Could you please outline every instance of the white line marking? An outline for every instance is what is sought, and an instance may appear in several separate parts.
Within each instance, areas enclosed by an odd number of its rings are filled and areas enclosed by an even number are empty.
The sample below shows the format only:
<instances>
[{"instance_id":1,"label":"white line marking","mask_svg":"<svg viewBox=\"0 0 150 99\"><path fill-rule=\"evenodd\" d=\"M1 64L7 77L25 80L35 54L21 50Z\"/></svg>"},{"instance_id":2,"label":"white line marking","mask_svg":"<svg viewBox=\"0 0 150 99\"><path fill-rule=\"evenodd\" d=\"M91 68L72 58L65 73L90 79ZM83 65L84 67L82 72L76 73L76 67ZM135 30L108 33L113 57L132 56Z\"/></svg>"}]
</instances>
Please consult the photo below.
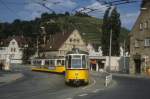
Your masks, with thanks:
<instances>
[{"instance_id":1,"label":"white line marking","mask_svg":"<svg viewBox=\"0 0 150 99\"><path fill-rule=\"evenodd\" d=\"M101 90L99 89L95 89L95 90L91 92L96 93Z\"/></svg>"},{"instance_id":2,"label":"white line marking","mask_svg":"<svg viewBox=\"0 0 150 99\"><path fill-rule=\"evenodd\" d=\"M90 85L83 88L81 89L86 89L91 87L95 85L96 84L96 80L94 79L93 78L93 83Z\"/></svg>"},{"instance_id":3,"label":"white line marking","mask_svg":"<svg viewBox=\"0 0 150 99\"><path fill-rule=\"evenodd\" d=\"M77 96L84 97L82 96L87 96L89 94L82 94Z\"/></svg>"},{"instance_id":4,"label":"white line marking","mask_svg":"<svg viewBox=\"0 0 150 99\"><path fill-rule=\"evenodd\" d=\"M65 98L68 99L73 99L71 98Z\"/></svg>"},{"instance_id":5,"label":"white line marking","mask_svg":"<svg viewBox=\"0 0 150 99\"><path fill-rule=\"evenodd\" d=\"M96 93L105 89L95 89L95 90L91 92Z\"/></svg>"}]
</instances>

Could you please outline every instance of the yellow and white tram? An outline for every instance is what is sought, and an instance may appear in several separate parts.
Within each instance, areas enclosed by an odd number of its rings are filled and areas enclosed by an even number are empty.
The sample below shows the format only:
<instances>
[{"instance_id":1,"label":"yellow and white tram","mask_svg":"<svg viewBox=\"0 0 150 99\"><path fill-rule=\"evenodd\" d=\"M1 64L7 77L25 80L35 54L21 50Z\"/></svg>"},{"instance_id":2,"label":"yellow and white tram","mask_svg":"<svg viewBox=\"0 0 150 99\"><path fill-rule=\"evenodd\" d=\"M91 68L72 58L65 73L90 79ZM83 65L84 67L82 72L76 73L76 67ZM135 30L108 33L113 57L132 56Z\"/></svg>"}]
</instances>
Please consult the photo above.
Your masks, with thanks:
<instances>
[{"instance_id":1,"label":"yellow and white tram","mask_svg":"<svg viewBox=\"0 0 150 99\"><path fill-rule=\"evenodd\" d=\"M78 86L84 84L88 84L89 82L89 64L88 53L80 50L76 48L73 49L73 50L67 53L66 58L66 65L65 80L66 84L70 84Z\"/></svg>"},{"instance_id":2,"label":"yellow and white tram","mask_svg":"<svg viewBox=\"0 0 150 99\"><path fill-rule=\"evenodd\" d=\"M47 72L60 73L64 73L65 71L65 58L54 58L48 59L36 58L31 60L32 70L35 71L43 71Z\"/></svg>"}]
</instances>

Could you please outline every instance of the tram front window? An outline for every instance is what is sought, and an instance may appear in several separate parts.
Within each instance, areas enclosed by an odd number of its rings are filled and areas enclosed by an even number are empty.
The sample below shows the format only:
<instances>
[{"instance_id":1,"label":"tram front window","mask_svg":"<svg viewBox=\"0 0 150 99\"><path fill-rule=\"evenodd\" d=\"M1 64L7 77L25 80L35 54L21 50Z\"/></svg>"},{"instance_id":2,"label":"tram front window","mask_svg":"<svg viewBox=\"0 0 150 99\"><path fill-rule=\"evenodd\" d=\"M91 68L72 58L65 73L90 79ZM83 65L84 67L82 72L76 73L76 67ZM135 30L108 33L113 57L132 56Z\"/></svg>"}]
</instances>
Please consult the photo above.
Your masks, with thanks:
<instances>
[{"instance_id":1,"label":"tram front window","mask_svg":"<svg viewBox=\"0 0 150 99\"><path fill-rule=\"evenodd\" d=\"M82 68L81 65L81 59L72 59L72 66L70 67L75 68Z\"/></svg>"}]
</instances>

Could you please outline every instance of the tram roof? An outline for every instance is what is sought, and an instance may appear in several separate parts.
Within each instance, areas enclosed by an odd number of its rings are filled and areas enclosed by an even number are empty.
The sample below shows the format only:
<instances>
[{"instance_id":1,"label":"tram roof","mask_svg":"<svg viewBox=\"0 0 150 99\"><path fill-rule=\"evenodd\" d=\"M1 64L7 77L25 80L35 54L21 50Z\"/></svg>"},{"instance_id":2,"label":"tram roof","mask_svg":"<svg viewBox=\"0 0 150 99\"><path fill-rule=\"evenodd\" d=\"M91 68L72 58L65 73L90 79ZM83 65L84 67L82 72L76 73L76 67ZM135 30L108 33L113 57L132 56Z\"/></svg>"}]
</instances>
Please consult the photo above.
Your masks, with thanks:
<instances>
[{"instance_id":1,"label":"tram roof","mask_svg":"<svg viewBox=\"0 0 150 99\"><path fill-rule=\"evenodd\" d=\"M73 48L72 50L67 53L68 54L87 54L88 56L88 52L84 51L81 50L77 48Z\"/></svg>"}]
</instances>

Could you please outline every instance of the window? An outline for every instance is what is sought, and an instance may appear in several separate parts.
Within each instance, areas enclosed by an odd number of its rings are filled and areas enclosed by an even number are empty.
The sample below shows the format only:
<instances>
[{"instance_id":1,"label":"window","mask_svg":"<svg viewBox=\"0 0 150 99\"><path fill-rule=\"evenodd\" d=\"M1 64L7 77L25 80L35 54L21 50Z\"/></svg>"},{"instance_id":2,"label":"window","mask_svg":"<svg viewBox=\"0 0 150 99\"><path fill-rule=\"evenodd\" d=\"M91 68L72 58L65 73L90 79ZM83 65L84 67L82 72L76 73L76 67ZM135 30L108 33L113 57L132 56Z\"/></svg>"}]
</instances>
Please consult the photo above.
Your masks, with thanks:
<instances>
[{"instance_id":1,"label":"window","mask_svg":"<svg viewBox=\"0 0 150 99\"><path fill-rule=\"evenodd\" d=\"M139 42L138 40L135 40L135 42L134 46L136 47L140 47Z\"/></svg>"},{"instance_id":2,"label":"window","mask_svg":"<svg viewBox=\"0 0 150 99\"><path fill-rule=\"evenodd\" d=\"M76 39L73 39L74 43L76 42Z\"/></svg>"},{"instance_id":3,"label":"window","mask_svg":"<svg viewBox=\"0 0 150 99\"><path fill-rule=\"evenodd\" d=\"M144 29L148 29L148 22L147 20L144 24Z\"/></svg>"},{"instance_id":4,"label":"window","mask_svg":"<svg viewBox=\"0 0 150 99\"><path fill-rule=\"evenodd\" d=\"M72 59L72 68L81 68L81 59L80 58L78 59Z\"/></svg>"},{"instance_id":5,"label":"window","mask_svg":"<svg viewBox=\"0 0 150 99\"><path fill-rule=\"evenodd\" d=\"M11 52L13 52L13 48L11 48Z\"/></svg>"},{"instance_id":6,"label":"window","mask_svg":"<svg viewBox=\"0 0 150 99\"><path fill-rule=\"evenodd\" d=\"M150 46L150 38L148 38L144 40L144 44L145 42L144 46Z\"/></svg>"},{"instance_id":7,"label":"window","mask_svg":"<svg viewBox=\"0 0 150 99\"><path fill-rule=\"evenodd\" d=\"M14 52L16 52L16 48L14 48Z\"/></svg>"},{"instance_id":8,"label":"window","mask_svg":"<svg viewBox=\"0 0 150 99\"><path fill-rule=\"evenodd\" d=\"M62 65L65 65L65 60L62 60Z\"/></svg>"},{"instance_id":9,"label":"window","mask_svg":"<svg viewBox=\"0 0 150 99\"><path fill-rule=\"evenodd\" d=\"M70 38L70 42L72 42L72 38Z\"/></svg>"},{"instance_id":10,"label":"window","mask_svg":"<svg viewBox=\"0 0 150 99\"><path fill-rule=\"evenodd\" d=\"M61 60L57 60L57 65L60 66L62 65Z\"/></svg>"},{"instance_id":11,"label":"window","mask_svg":"<svg viewBox=\"0 0 150 99\"><path fill-rule=\"evenodd\" d=\"M144 29L143 28L143 23L140 23L140 30Z\"/></svg>"},{"instance_id":12,"label":"window","mask_svg":"<svg viewBox=\"0 0 150 99\"><path fill-rule=\"evenodd\" d=\"M82 57L82 68L86 68L86 56L84 54Z\"/></svg>"},{"instance_id":13,"label":"window","mask_svg":"<svg viewBox=\"0 0 150 99\"><path fill-rule=\"evenodd\" d=\"M80 41L81 40L77 39L77 42L80 43Z\"/></svg>"},{"instance_id":14,"label":"window","mask_svg":"<svg viewBox=\"0 0 150 99\"><path fill-rule=\"evenodd\" d=\"M0 50L3 50L2 46L1 48L0 46Z\"/></svg>"},{"instance_id":15,"label":"window","mask_svg":"<svg viewBox=\"0 0 150 99\"><path fill-rule=\"evenodd\" d=\"M72 56L72 58L71 62L72 68L82 68L81 60L81 56L77 55L73 55L75 56Z\"/></svg>"},{"instance_id":16,"label":"window","mask_svg":"<svg viewBox=\"0 0 150 99\"><path fill-rule=\"evenodd\" d=\"M49 62L51 66L54 66L55 65L55 61L54 60L50 60L50 62Z\"/></svg>"},{"instance_id":17,"label":"window","mask_svg":"<svg viewBox=\"0 0 150 99\"><path fill-rule=\"evenodd\" d=\"M12 42L12 45L16 44L14 43L16 42Z\"/></svg>"},{"instance_id":18,"label":"window","mask_svg":"<svg viewBox=\"0 0 150 99\"><path fill-rule=\"evenodd\" d=\"M45 65L49 65L49 60L45 60Z\"/></svg>"}]
</instances>

